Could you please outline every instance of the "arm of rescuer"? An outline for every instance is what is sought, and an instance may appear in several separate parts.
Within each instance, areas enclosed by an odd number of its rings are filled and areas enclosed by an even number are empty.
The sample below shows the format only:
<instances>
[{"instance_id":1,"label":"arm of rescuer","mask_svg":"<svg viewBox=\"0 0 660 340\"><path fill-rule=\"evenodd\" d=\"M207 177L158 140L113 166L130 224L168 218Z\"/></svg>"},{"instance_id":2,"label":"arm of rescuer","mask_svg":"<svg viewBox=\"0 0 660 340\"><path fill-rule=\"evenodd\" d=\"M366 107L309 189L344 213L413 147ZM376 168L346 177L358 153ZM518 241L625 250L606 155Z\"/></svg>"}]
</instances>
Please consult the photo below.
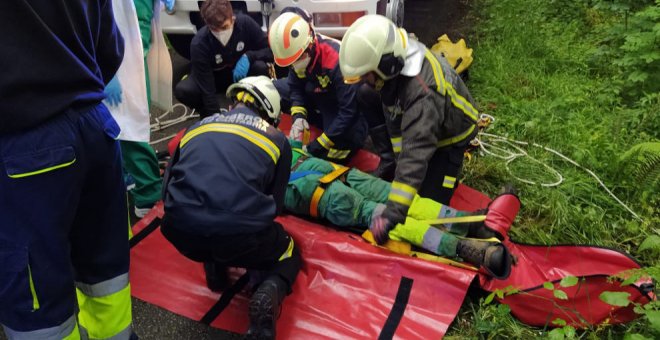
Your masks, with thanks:
<instances>
[{"instance_id":1,"label":"arm of rescuer","mask_svg":"<svg viewBox=\"0 0 660 340\"><path fill-rule=\"evenodd\" d=\"M276 204L276 214L280 215L284 208L284 201L291 170L292 150L286 138L282 138L283 142L280 146L280 156L276 165L274 180L270 188L270 194L272 194Z\"/></svg>"},{"instance_id":2,"label":"arm of rescuer","mask_svg":"<svg viewBox=\"0 0 660 340\"><path fill-rule=\"evenodd\" d=\"M425 87L420 89L415 89L418 95L414 98L409 99L402 116L401 128L402 134L402 151L398 158L395 176L383 216L395 225L404 222L409 208L426 175L428 163L437 149L439 127L444 118L444 97L434 95L429 88ZM410 81L417 83L417 79L412 78Z\"/></svg>"},{"instance_id":3,"label":"arm of rescuer","mask_svg":"<svg viewBox=\"0 0 660 340\"><path fill-rule=\"evenodd\" d=\"M115 22L112 6L112 2L109 0L102 3L101 14L101 18L96 55L96 59L103 78L104 85L108 84L114 76L118 69L123 59L124 49L124 41Z\"/></svg>"},{"instance_id":4,"label":"arm of rescuer","mask_svg":"<svg viewBox=\"0 0 660 340\"><path fill-rule=\"evenodd\" d=\"M324 150L326 154L328 150L334 146L337 141L349 140L348 136L352 131L353 125L358 121L357 119L360 114L357 105L357 95L360 84L345 84L338 63L331 73L331 82L334 88L338 105L338 111L336 116L328 128L322 134L307 147L311 154L319 154L318 150Z\"/></svg>"},{"instance_id":5,"label":"arm of rescuer","mask_svg":"<svg viewBox=\"0 0 660 340\"><path fill-rule=\"evenodd\" d=\"M266 34L256 22L252 18L248 17L244 24L244 28L250 40L248 44L250 50L246 51L245 54L251 63L256 61L273 62L274 60L273 54L268 44L268 39Z\"/></svg>"},{"instance_id":6,"label":"arm of rescuer","mask_svg":"<svg viewBox=\"0 0 660 340\"><path fill-rule=\"evenodd\" d=\"M299 77L296 73L292 67L289 67L289 73L287 79L288 86L289 86L291 106L290 113L292 117L292 124L296 119L301 118L307 119L307 110L305 106L304 93L305 95L305 88L307 80L305 77Z\"/></svg>"}]
</instances>

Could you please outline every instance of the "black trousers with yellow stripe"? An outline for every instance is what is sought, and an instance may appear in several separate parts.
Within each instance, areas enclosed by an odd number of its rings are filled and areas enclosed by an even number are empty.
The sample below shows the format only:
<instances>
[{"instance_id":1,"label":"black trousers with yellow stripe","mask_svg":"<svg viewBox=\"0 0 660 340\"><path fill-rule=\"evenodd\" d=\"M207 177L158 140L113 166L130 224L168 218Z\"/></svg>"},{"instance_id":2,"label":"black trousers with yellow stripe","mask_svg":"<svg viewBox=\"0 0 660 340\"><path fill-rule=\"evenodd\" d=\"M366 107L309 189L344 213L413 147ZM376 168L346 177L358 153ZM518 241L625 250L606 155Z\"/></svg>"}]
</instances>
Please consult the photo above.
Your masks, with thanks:
<instances>
[{"instance_id":1,"label":"black trousers with yellow stripe","mask_svg":"<svg viewBox=\"0 0 660 340\"><path fill-rule=\"evenodd\" d=\"M288 285L287 290L289 293L301 266L301 259L298 249L293 245L293 241L280 224L276 222L256 233L231 235L218 235L204 236L187 232L184 226L172 226L165 221L161 229L164 236L185 256L196 262L213 262L219 266L244 268L250 270L258 270L264 272L264 278L273 275L279 275Z\"/></svg>"},{"instance_id":2,"label":"black trousers with yellow stripe","mask_svg":"<svg viewBox=\"0 0 660 340\"><path fill-rule=\"evenodd\" d=\"M462 167L464 156L465 147L451 146L437 150L429 162L426 175L418 194L423 197L429 198L446 205L449 205L452 196L458 184L458 180Z\"/></svg>"}]
</instances>

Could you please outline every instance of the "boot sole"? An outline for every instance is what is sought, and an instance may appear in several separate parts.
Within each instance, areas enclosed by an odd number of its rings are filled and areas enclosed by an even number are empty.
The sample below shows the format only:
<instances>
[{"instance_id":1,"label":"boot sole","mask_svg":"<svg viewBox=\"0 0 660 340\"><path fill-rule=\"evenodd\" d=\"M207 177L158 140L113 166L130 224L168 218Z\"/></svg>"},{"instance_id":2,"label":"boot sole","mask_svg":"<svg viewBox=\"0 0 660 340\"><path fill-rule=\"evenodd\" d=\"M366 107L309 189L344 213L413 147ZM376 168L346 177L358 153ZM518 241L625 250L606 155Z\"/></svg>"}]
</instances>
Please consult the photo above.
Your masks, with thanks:
<instances>
[{"instance_id":1,"label":"boot sole","mask_svg":"<svg viewBox=\"0 0 660 340\"><path fill-rule=\"evenodd\" d=\"M272 297L268 294L257 291L250 300L249 309L250 328L246 337L248 339L275 339L275 321Z\"/></svg>"}]
</instances>

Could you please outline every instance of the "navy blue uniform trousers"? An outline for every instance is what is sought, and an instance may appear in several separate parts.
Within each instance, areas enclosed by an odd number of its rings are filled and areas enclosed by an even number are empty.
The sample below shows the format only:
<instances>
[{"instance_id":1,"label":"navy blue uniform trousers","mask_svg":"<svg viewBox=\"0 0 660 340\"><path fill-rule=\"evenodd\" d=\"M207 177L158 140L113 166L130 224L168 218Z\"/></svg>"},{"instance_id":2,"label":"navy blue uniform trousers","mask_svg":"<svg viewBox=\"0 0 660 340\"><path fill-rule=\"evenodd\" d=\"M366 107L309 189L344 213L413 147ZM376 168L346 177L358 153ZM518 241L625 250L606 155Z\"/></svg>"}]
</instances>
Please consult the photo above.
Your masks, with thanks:
<instances>
[{"instance_id":1,"label":"navy blue uniform trousers","mask_svg":"<svg viewBox=\"0 0 660 340\"><path fill-rule=\"evenodd\" d=\"M129 252L126 195L122 174L120 148L116 138L119 133L119 127L103 104L61 114L36 127L19 132L0 136L0 322L10 337L28 338L31 330L55 331L56 327L74 327L76 312L76 286L80 289L119 280L124 289L128 289ZM50 333L47 338L58 337ZM130 299L127 303L130 312Z\"/></svg>"}]
</instances>

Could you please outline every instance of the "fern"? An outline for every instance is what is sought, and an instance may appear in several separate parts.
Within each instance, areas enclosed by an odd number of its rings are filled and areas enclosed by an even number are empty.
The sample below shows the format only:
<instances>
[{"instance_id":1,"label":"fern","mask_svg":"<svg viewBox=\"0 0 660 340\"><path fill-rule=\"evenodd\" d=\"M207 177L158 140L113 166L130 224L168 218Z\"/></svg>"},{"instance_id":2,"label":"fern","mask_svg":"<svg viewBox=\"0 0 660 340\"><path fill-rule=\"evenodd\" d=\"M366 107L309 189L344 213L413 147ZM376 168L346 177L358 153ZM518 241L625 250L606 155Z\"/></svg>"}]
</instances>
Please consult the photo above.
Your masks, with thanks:
<instances>
[{"instance_id":1,"label":"fern","mask_svg":"<svg viewBox=\"0 0 660 340\"><path fill-rule=\"evenodd\" d=\"M640 186L645 187L657 188L660 183L660 142L648 142L635 145L623 155L621 157L620 161L623 162L625 167L632 167L632 171L631 175L635 178Z\"/></svg>"}]
</instances>

